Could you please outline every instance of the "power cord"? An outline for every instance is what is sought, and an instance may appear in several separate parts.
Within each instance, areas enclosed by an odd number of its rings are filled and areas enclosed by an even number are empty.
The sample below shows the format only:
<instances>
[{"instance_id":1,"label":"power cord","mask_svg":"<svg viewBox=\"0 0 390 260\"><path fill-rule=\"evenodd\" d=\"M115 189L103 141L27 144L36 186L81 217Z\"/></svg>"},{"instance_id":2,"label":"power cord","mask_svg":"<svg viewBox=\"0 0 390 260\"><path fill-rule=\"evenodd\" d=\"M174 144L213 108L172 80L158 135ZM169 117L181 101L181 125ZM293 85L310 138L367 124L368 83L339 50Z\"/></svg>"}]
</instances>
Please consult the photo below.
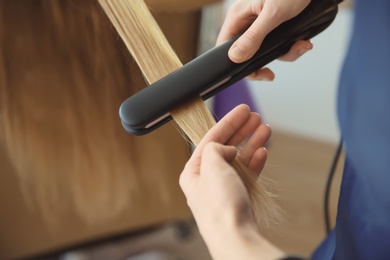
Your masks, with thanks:
<instances>
[{"instance_id":1,"label":"power cord","mask_svg":"<svg viewBox=\"0 0 390 260\"><path fill-rule=\"evenodd\" d=\"M339 160L343 145L343 141L341 137L335 154L332 163L328 176L325 189L324 202L324 211L325 227L327 236L330 233L331 229L330 224L329 203L330 191L332 182L338 162Z\"/></svg>"}]
</instances>

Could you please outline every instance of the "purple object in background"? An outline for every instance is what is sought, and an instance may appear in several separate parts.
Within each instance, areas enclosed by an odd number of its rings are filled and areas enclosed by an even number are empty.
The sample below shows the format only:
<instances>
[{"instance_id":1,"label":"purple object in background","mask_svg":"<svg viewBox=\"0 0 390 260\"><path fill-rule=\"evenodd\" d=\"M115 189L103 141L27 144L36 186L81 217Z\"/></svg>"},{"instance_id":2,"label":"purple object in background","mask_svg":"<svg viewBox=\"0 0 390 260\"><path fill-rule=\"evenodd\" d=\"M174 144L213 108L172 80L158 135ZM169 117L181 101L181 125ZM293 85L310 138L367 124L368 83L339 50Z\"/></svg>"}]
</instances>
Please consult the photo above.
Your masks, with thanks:
<instances>
[{"instance_id":1,"label":"purple object in background","mask_svg":"<svg viewBox=\"0 0 390 260\"><path fill-rule=\"evenodd\" d=\"M246 80L241 80L236 83L220 92L216 95L214 97L213 110L217 121L220 119L235 107L240 104L246 103L250 107L252 111L259 113L260 112L256 104L252 98L250 94Z\"/></svg>"}]
</instances>

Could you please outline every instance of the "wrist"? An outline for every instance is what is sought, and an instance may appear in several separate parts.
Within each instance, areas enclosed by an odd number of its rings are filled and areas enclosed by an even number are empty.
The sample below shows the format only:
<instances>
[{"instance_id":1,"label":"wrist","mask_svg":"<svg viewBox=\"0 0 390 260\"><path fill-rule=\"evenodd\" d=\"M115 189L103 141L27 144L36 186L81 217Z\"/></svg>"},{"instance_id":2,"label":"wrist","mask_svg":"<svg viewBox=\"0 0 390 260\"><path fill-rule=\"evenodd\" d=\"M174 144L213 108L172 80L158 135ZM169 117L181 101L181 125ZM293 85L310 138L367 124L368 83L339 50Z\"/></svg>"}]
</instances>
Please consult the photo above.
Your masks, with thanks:
<instances>
[{"instance_id":1,"label":"wrist","mask_svg":"<svg viewBox=\"0 0 390 260\"><path fill-rule=\"evenodd\" d=\"M211 254L214 260L244 259L248 260L269 259L281 259L286 256L285 253L272 244L259 233L256 224L253 222L242 223L232 222L228 224L226 223L215 228L209 236L204 236L204 239Z\"/></svg>"}]
</instances>

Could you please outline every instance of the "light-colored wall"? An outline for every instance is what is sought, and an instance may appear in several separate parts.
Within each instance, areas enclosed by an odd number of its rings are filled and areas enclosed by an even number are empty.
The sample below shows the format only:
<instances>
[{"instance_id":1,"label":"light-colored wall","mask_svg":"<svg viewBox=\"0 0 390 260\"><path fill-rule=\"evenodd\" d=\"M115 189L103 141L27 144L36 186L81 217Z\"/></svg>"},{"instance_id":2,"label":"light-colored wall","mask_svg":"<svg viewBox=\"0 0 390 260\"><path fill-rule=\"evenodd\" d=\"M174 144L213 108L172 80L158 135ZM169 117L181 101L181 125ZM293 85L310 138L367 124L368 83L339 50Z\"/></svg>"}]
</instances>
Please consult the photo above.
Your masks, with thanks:
<instances>
[{"instance_id":1,"label":"light-colored wall","mask_svg":"<svg viewBox=\"0 0 390 260\"><path fill-rule=\"evenodd\" d=\"M306 54L297 61L292 63L277 61L272 62L269 66L276 74L276 79L272 82L250 82L250 89L254 97L258 102L262 114L266 121L276 130L333 143L338 142L339 136L339 132L336 115L336 100L338 80L346 50L350 33L350 29L352 18L352 14L351 10L342 8L339 12L334 23L321 34L312 39L314 45L314 49Z\"/></svg>"}]
</instances>

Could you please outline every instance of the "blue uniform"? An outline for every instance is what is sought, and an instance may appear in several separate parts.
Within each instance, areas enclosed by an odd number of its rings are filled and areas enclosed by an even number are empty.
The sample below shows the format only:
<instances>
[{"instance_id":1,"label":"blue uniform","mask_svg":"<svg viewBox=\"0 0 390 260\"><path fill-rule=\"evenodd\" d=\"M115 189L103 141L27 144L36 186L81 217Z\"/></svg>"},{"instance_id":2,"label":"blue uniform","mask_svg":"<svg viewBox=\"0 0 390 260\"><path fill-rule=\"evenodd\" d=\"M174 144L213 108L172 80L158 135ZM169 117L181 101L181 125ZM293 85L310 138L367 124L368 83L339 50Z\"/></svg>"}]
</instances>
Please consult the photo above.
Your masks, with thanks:
<instances>
[{"instance_id":1,"label":"blue uniform","mask_svg":"<svg viewBox=\"0 0 390 260\"><path fill-rule=\"evenodd\" d=\"M338 207L338 214L335 228L313 255L313 259L390 259L390 0L355 0L355 16L351 41L341 76L338 99L338 113L342 136L344 140L347 154Z\"/></svg>"}]
</instances>

